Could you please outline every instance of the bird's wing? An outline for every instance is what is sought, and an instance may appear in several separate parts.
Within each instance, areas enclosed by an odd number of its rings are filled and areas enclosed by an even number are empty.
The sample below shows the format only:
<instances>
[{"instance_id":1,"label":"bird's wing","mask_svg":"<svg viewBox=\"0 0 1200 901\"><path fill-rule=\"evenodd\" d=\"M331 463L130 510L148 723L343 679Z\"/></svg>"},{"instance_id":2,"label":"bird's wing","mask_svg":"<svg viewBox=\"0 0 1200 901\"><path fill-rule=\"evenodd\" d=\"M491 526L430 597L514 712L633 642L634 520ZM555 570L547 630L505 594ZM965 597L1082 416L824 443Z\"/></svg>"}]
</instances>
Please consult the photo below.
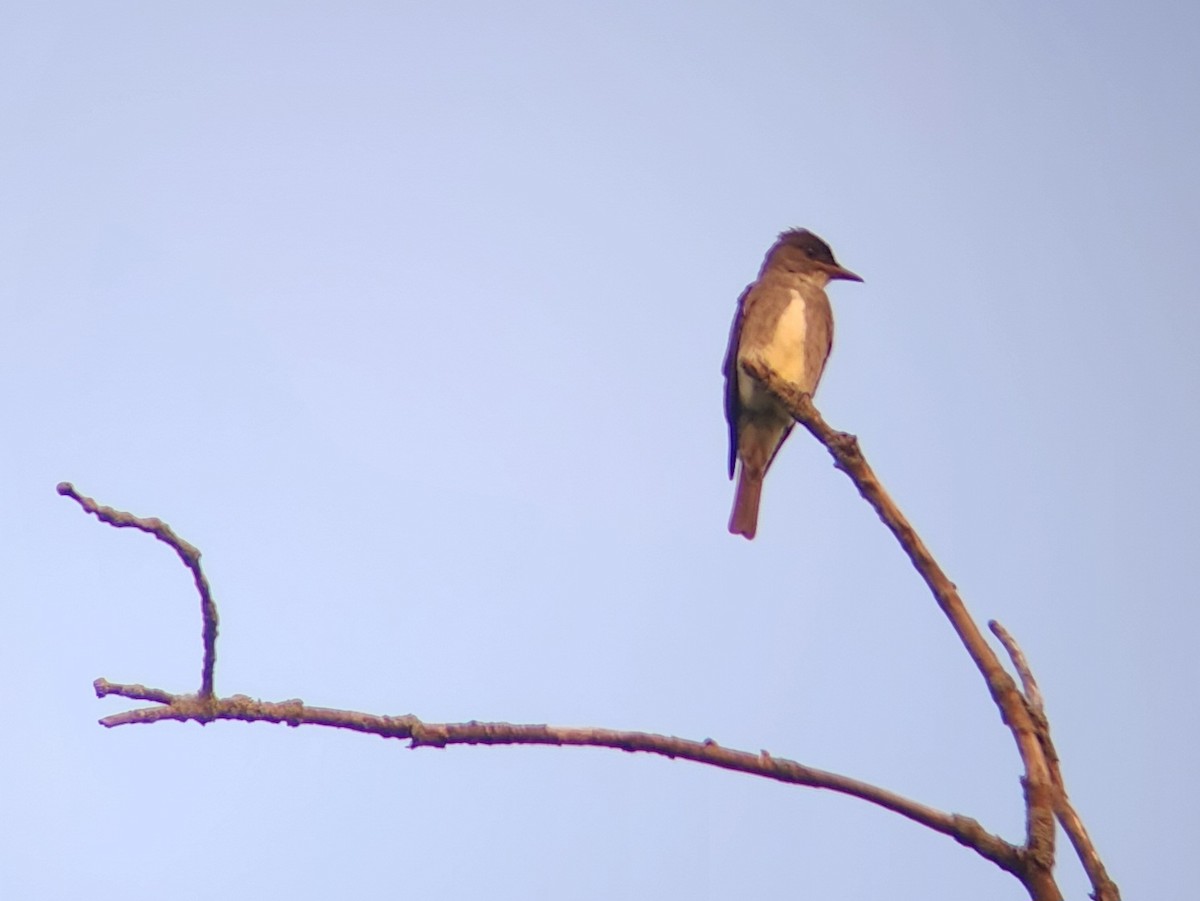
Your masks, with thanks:
<instances>
[{"instance_id":1,"label":"bird's wing","mask_svg":"<svg viewBox=\"0 0 1200 901\"><path fill-rule=\"evenodd\" d=\"M738 300L737 307L731 328L726 354L722 368L725 379L725 411L729 432L729 453L728 466L729 478L733 478L737 456L738 434L738 420L741 410L741 405L738 384L737 355L745 312L746 304L754 284L750 284L742 293Z\"/></svg>"}]
</instances>

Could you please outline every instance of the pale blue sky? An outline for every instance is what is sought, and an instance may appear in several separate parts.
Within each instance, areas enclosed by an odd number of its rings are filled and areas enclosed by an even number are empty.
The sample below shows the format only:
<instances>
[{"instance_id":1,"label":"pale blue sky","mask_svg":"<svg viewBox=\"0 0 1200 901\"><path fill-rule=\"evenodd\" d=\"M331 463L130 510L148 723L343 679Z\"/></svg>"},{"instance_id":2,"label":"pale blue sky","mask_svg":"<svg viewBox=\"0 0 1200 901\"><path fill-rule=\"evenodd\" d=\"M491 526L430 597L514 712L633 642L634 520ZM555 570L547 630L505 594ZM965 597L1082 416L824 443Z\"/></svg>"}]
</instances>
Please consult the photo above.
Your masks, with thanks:
<instances>
[{"instance_id":1,"label":"pale blue sky","mask_svg":"<svg viewBox=\"0 0 1200 901\"><path fill-rule=\"evenodd\" d=\"M681 763L593 750L508 748L407 752L399 743L323 730L230 724L101 729L95 720L124 706L91 696L96 676L193 691L199 669L198 608L187 574L162 544L97 524L53 492L64 478L106 503L165 519L201 549L222 615L218 691L446 720L492 719L645 729L769 752L879 783L1020 837L1019 761L980 680L901 552L817 444L797 433L767 479L759 538L750 544L725 533L730 500L719 368L734 303L779 229L812 227L866 283L832 285L838 339L817 403L835 426L850 430L981 619L1001 619L1023 643L1042 681L1072 794L1126 898L1190 898L1189 861L1200 841L1196 509L1200 500L1195 262L1200 231L1200 9L1193 4L516 3L7 4L0 13L0 374L5 384L0 597L5 624L0 880L6 898L73 899L415 897L1022 898L1018 883L952 842L862 802ZM1059 871L1071 898L1087 891L1068 850Z\"/></svg>"}]
</instances>

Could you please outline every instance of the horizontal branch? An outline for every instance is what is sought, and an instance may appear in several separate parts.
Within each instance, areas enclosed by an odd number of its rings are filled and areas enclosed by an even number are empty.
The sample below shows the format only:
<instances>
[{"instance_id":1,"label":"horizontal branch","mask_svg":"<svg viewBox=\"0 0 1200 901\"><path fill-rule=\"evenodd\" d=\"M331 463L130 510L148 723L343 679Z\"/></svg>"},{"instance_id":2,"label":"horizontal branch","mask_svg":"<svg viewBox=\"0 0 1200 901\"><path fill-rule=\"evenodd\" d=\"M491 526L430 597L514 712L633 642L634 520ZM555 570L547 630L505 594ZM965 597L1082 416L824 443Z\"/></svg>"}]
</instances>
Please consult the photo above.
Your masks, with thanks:
<instances>
[{"instance_id":1,"label":"horizontal branch","mask_svg":"<svg viewBox=\"0 0 1200 901\"><path fill-rule=\"evenodd\" d=\"M1010 872L1020 872L1020 852L1014 846L986 830L973 818L943 812L879 787L849 777L811 767L761 751L757 754L723 747L711 740L696 741L650 733L596 728L491 722L425 723L413 715L383 716L354 711L308 706L301 701L267 702L240 695L224 698L177 695L140 685L123 685L99 679L93 684L99 698L111 695L155 702L163 706L135 709L106 717L99 722L106 727L166 720L206 722L228 720L326 726L410 741L412 747L444 747L452 744L591 746L677 758L793 784L832 791L863 799L951 837Z\"/></svg>"}]
</instances>

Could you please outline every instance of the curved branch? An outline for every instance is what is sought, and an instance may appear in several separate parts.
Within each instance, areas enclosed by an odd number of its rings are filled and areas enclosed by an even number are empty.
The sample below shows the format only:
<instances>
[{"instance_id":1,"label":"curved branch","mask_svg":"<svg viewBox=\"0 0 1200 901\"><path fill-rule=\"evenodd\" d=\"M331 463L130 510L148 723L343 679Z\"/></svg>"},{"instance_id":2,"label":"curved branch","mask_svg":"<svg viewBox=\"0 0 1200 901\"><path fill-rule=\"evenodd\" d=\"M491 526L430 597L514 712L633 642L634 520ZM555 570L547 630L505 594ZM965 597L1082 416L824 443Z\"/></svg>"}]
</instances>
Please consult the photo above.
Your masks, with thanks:
<instances>
[{"instance_id":1,"label":"curved branch","mask_svg":"<svg viewBox=\"0 0 1200 901\"><path fill-rule=\"evenodd\" d=\"M60 482L56 489L59 494L75 500L85 512L94 515L101 521L118 528L134 528L152 535L174 549L184 564L192 573L201 602L203 655L201 685L199 693L201 697L213 697L218 616L209 585L200 563L201 552L177 535L166 523L157 518L141 518L129 513L98 504L94 499L79 494L70 482Z\"/></svg>"},{"instance_id":2,"label":"curved branch","mask_svg":"<svg viewBox=\"0 0 1200 901\"><path fill-rule=\"evenodd\" d=\"M302 701L266 702L240 695L224 698L177 695L139 685L122 685L99 678L94 684L98 698L110 695L157 702L160 706L125 711L99 720L106 727L166 720L206 722L228 720L326 726L410 741L410 747L445 747L452 744L592 746L678 758L793 784L833 791L870 802L951 837L1010 872L1019 874L1022 866L1020 850L984 828L973 818L943 812L869 783L773 756L764 750L758 754L726 748L709 739L696 741L650 733L597 728L495 722L425 723L413 715L381 716L355 711L306 706Z\"/></svg>"}]
</instances>

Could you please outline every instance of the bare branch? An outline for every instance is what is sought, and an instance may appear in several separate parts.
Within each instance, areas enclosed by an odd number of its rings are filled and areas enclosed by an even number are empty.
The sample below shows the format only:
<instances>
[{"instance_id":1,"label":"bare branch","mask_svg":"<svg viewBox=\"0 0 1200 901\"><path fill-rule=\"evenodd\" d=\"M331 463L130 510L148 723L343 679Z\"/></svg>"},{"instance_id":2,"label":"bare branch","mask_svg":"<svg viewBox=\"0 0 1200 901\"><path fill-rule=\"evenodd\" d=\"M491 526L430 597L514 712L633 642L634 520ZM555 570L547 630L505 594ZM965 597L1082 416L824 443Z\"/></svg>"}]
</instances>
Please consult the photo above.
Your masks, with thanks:
<instances>
[{"instance_id":1,"label":"bare branch","mask_svg":"<svg viewBox=\"0 0 1200 901\"><path fill-rule=\"evenodd\" d=\"M140 518L132 514L99 504L92 498L80 495L69 481L57 484L57 492L76 501L85 512L95 515L99 520L118 528L134 528L150 534L174 549L180 558L192 573L201 602L203 655L200 697L211 697L214 692L214 674L218 628L218 615L208 582L200 563L200 551L174 533L170 526L157 518Z\"/></svg>"},{"instance_id":2,"label":"bare branch","mask_svg":"<svg viewBox=\"0 0 1200 901\"><path fill-rule=\"evenodd\" d=\"M116 684L101 678L93 683L98 698L113 695L160 705L121 712L99 720L106 727L171 720L207 723L216 720L261 721L293 725L320 725L409 740L412 747L444 747L451 744L517 744L594 746L680 758L789 783L834 791L861 799L894 812L951 837L1019 877L1024 867L1024 851L985 830L975 819L938 810L882 788L852 778L772 756L765 750L758 754L724 748L710 739L700 742L648 733L604 729L476 722L428 724L411 715L394 717L308 706L297 700L274 703L255 700L242 695L217 699L210 690L196 695L176 694L138 684ZM158 519L141 518L97 504L93 499L80 496L69 483L61 483L58 492L76 500L84 510L115 526L138 528L171 545L196 576L206 628L211 623L212 642L215 646L217 610L199 566L199 551L179 537ZM206 668L216 658L206 639Z\"/></svg>"},{"instance_id":3,"label":"bare branch","mask_svg":"<svg viewBox=\"0 0 1200 901\"><path fill-rule=\"evenodd\" d=\"M937 810L874 785L761 752L757 754L725 748L710 739L701 742L650 733L606 729L495 722L426 723L414 716L379 716L362 712L305 706L302 701L266 702L239 695L228 698L203 698L193 695L176 695L139 685L123 685L100 679L95 682L97 696L115 695L140 700L152 700L164 706L129 710L100 720L107 727L164 720L207 722L229 720L327 726L411 741L409 746L442 748L452 744L592 746L678 758L812 788L826 789L865 800L949 836L1016 875L1022 867L1020 850L985 829L974 819Z\"/></svg>"},{"instance_id":4,"label":"bare branch","mask_svg":"<svg viewBox=\"0 0 1200 901\"><path fill-rule=\"evenodd\" d=\"M989 628L998 638L1008 654L1021 681L1024 695L1031 708L1035 718L1044 717L1044 701L1036 681L1031 671L1024 653L1009 632L997 620L989 620L988 624Z\"/></svg>"},{"instance_id":5,"label":"bare branch","mask_svg":"<svg viewBox=\"0 0 1200 901\"><path fill-rule=\"evenodd\" d=\"M1066 794L1065 789L1061 789L1056 807L1058 818L1082 863L1094 890L1091 896L1097 901L1120 901L1120 892L1116 883L1111 880L1090 836Z\"/></svg>"},{"instance_id":6,"label":"bare branch","mask_svg":"<svg viewBox=\"0 0 1200 901\"><path fill-rule=\"evenodd\" d=\"M119 684L97 679L94 686L98 697L113 695L159 704L107 716L99 722L106 727L164 720L207 722L221 719L326 726L409 740L411 747L444 747L451 744L515 744L596 746L682 759L856 797L899 814L955 839L1020 878L1034 901L1062 901L1053 876L1055 815L1062 822L1094 885L1096 901L1120 901L1117 886L1109 880L1081 821L1067 800L1036 681L1018 644L997 622L989 624L1006 649L1022 681L1023 695L969 616L955 588L869 468L854 436L832 430L804 395L791 390L766 369L749 362L744 367L776 393L796 419L821 441L895 536L930 589L982 674L1007 726L1012 732L1025 767L1026 841L1020 848L983 829L976 820L940 811L868 783L773 756L723 748L710 739L700 742L649 733L543 725L475 722L430 724L411 716L379 716L358 712L306 706L301 701L263 702L240 695L219 699L212 693L218 614L199 561L200 553L157 518L139 518L79 495L69 483L60 483L58 491L107 524L140 529L173 547L192 573L201 599L205 661L198 695L175 694L138 684Z\"/></svg>"},{"instance_id":7,"label":"bare branch","mask_svg":"<svg viewBox=\"0 0 1200 901\"><path fill-rule=\"evenodd\" d=\"M1068 798L1058 756L1050 734L1049 721L1044 708L1044 700L1025 655L1013 636L998 621L992 620L987 624L1006 649L1021 679L1025 696L1029 703L1048 764L1052 781L1057 791L1055 809L1058 820L1067 834L1093 886L1092 897L1097 901L1120 901L1119 888L1108 876L1102 861L1081 819Z\"/></svg>"},{"instance_id":8,"label":"bare branch","mask_svg":"<svg viewBox=\"0 0 1200 901\"><path fill-rule=\"evenodd\" d=\"M828 449L838 468L845 472L885 525L890 529L930 590L978 668L1005 724L1012 733L1026 772L1022 781L1026 799L1025 884L1036 901L1057 901L1061 896L1053 878L1055 830L1054 805L1055 791L1035 723L1015 683L970 616L956 588L867 464L855 436L832 429L812 404L810 396L791 387L765 365L749 359L742 364L745 371L768 387L801 425Z\"/></svg>"}]
</instances>

